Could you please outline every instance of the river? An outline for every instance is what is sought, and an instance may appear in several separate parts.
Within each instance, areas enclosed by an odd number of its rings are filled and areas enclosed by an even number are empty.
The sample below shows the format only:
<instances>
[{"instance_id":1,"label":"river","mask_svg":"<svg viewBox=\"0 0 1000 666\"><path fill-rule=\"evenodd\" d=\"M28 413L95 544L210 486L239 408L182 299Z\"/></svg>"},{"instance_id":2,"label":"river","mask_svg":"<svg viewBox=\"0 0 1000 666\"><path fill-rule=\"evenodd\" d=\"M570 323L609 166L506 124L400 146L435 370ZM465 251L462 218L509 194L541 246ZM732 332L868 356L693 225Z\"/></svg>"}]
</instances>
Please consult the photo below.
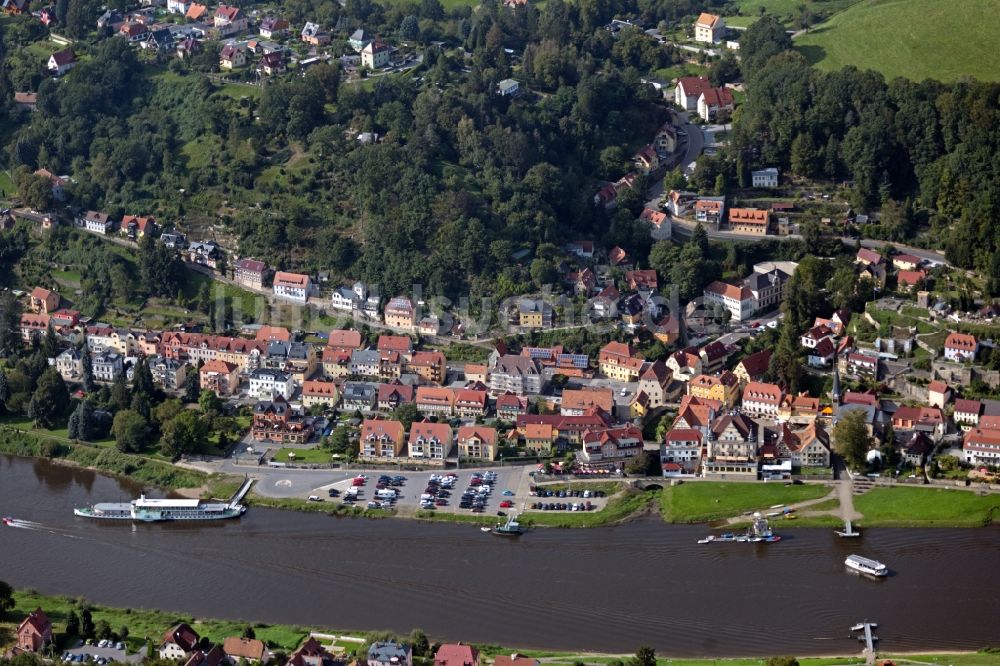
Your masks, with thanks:
<instances>
[{"instance_id":1,"label":"river","mask_svg":"<svg viewBox=\"0 0 1000 666\"><path fill-rule=\"evenodd\" d=\"M195 615L349 629L388 629L404 632L419 626L433 638L579 651L630 652L643 643L676 657L790 654L854 654L859 645L847 639L849 625L862 620L878 621L885 651L977 649L997 640L996 619L1000 613L1000 529L868 530L860 541L839 540L830 530L790 529L780 544L695 544L709 530L698 526L668 526L652 517L613 527L584 530L537 530L515 540L499 539L466 525L337 518L314 514L251 508L242 519L204 524L138 524L94 521L72 516L72 508L100 501L128 500L138 492L136 486L86 471L33 460L0 456L0 513L39 523L37 529L0 528L0 580L46 593L84 596L96 603L137 608L152 607ZM877 582L846 573L842 560L854 551L886 562L895 574Z\"/></svg>"}]
</instances>

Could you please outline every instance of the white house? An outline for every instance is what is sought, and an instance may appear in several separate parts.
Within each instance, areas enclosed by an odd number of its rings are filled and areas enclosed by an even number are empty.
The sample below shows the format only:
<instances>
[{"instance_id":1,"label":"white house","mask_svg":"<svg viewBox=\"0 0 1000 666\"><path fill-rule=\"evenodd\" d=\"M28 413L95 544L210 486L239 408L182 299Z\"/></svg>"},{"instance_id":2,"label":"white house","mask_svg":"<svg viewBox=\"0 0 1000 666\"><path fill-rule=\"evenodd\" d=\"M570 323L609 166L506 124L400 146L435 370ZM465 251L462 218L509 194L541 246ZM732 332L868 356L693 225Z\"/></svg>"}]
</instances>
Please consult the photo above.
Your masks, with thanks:
<instances>
[{"instance_id":1,"label":"white house","mask_svg":"<svg viewBox=\"0 0 1000 666\"><path fill-rule=\"evenodd\" d=\"M710 81L704 77L699 77L687 76L679 79L674 92L674 103L683 110L693 111L697 109L698 100L702 93L712 88Z\"/></svg>"},{"instance_id":2,"label":"white house","mask_svg":"<svg viewBox=\"0 0 1000 666\"><path fill-rule=\"evenodd\" d=\"M706 122L710 122L714 121L720 112L727 112L732 113L735 107L735 101L732 92L726 88L709 88L700 94L697 101L697 110L700 117Z\"/></svg>"},{"instance_id":3,"label":"white house","mask_svg":"<svg viewBox=\"0 0 1000 666\"><path fill-rule=\"evenodd\" d=\"M379 40L374 40L366 45L361 51L361 57L362 65L370 69L379 69L385 66L389 63L390 55L390 50L388 46Z\"/></svg>"},{"instance_id":4,"label":"white house","mask_svg":"<svg viewBox=\"0 0 1000 666\"><path fill-rule=\"evenodd\" d=\"M944 346L944 355L947 360L958 362L970 361L974 360L978 349L978 342L974 335L951 332L946 339Z\"/></svg>"},{"instance_id":5,"label":"white house","mask_svg":"<svg viewBox=\"0 0 1000 666\"><path fill-rule=\"evenodd\" d=\"M756 310L754 299L751 290L745 287L737 286L719 281L715 281L704 289L703 294L706 303L712 305L719 304L729 312L733 321L743 321L751 317Z\"/></svg>"},{"instance_id":6,"label":"white house","mask_svg":"<svg viewBox=\"0 0 1000 666\"><path fill-rule=\"evenodd\" d=\"M91 360L92 374L95 381L111 383L124 368L123 357L119 354L112 351L105 351L105 352L93 355Z\"/></svg>"},{"instance_id":7,"label":"white house","mask_svg":"<svg viewBox=\"0 0 1000 666\"><path fill-rule=\"evenodd\" d=\"M756 188L774 188L778 187L778 179L779 173L777 168L771 167L765 169L752 171L752 186Z\"/></svg>"},{"instance_id":8,"label":"white house","mask_svg":"<svg viewBox=\"0 0 1000 666\"><path fill-rule=\"evenodd\" d=\"M191 4L191 0L167 0L166 9L168 13L185 15L186 14Z\"/></svg>"},{"instance_id":9,"label":"white house","mask_svg":"<svg viewBox=\"0 0 1000 666\"><path fill-rule=\"evenodd\" d=\"M104 235L113 230L114 223L107 214L94 211L89 211L77 217L77 226L85 229L89 232Z\"/></svg>"},{"instance_id":10,"label":"white house","mask_svg":"<svg viewBox=\"0 0 1000 666\"><path fill-rule=\"evenodd\" d=\"M695 41L699 42L712 44L721 42L725 35L725 24L724 19L720 16L704 12L700 14L695 24Z\"/></svg>"},{"instance_id":11,"label":"white house","mask_svg":"<svg viewBox=\"0 0 1000 666\"><path fill-rule=\"evenodd\" d=\"M742 398L742 409L744 413L752 417L763 417L776 419L782 402L783 392L779 385L757 382L749 382L744 390Z\"/></svg>"},{"instance_id":12,"label":"white house","mask_svg":"<svg viewBox=\"0 0 1000 666\"><path fill-rule=\"evenodd\" d=\"M294 385L290 374L278 370L258 369L252 372L249 377L249 396L259 400L271 400L280 395L283 399L289 400L294 391Z\"/></svg>"},{"instance_id":13,"label":"white house","mask_svg":"<svg viewBox=\"0 0 1000 666\"><path fill-rule=\"evenodd\" d=\"M500 96L515 96L519 91L519 84L516 80L507 78L501 81L497 84L497 91Z\"/></svg>"},{"instance_id":14,"label":"white house","mask_svg":"<svg viewBox=\"0 0 1000 666\"><path fill-rule=\"evenodd\" d=\"M70 48L50 54L47 64L47 68L50 74L60 76L67 72L75 66L76 62L74 52Z\"/></svg>"},{"instance_id":15,"label":"white house","mask_svg":"<svg viewBox=\"0 0 1000 666\"><path fill-rule=\"evenodd\" d=\"M311 289L311 281L308 275L279 271L275 273L273 281L273 292L274 296L303 304L307 302Z\"/></svg>"}]
</instances>

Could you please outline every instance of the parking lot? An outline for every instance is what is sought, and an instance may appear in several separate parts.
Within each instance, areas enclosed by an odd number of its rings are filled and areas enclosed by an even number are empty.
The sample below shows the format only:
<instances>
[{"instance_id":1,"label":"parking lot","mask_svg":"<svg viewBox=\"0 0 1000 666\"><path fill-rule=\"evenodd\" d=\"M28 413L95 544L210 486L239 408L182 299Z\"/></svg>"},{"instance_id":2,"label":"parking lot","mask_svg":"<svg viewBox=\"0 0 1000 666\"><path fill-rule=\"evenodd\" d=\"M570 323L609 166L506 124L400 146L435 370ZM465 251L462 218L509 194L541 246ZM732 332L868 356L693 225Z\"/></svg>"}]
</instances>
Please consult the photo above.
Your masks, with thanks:
<instances>
[{"instance_id":1,"label":"parking lot","mask_svg":"<svg viewBox=\"0 0 1000 666\"><path fill-rule=\"evenodd\" d=\"M401 472L393 470L361 472L366 478L363 484L355 480L360 474L354 473L348 477L314 488L310 495L315 501L340 502L349 494L357 494L354 505L364 508L394 508L402 513L411 513L421 510L433 510L439 512L480 513L484 515L495 515L497 511L521 511L543 510L539 504L566 504L564 509L547 509L571 511L574 503L581 505L577 510L585 510L586 503L590 500L592 510L603 508L607 498L592 497L584 498L585 483L579 484L580 495L559 497L554 492L550 498L531 493L535 482L530 474L532 467L508 467L485 470L460 470L432 472ZM379 496L380 489L385 497L396 492L395 499ZM447 475L454 475L454 481L444 480Z\"/></svg>"},{"instance_id":2,"label":"parking lot","mask_svg":"<svg viewBox=\"0 0 1000 666\"><path fill-rule=\"evenodd\" d=\"M80 644L73 648L66 651L59 657L58 661L66 664L73 663L86 663L101 665L116 662L137 664L141 663L145 655L145 647L133 654L128 654L123 643L110 643L102 647L99 642L95 645L86 645Z\"/></svg>"}]
</instances>

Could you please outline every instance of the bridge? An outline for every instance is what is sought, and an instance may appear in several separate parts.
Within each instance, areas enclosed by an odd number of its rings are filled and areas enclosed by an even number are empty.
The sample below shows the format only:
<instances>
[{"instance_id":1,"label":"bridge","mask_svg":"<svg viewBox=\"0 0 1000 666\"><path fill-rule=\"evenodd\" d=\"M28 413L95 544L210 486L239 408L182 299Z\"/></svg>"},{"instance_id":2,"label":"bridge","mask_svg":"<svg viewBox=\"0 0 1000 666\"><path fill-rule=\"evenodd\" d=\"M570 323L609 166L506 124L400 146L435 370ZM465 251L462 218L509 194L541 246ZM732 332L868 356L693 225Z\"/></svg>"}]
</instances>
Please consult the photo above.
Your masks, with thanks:
<instances>
[{"instance_id":1,"label":"bridge","mask_svg":"<svg viewBox=\"0 0 1000 666\"><path fill-rule=\"evenodd\" d=\"M255 480L247 476L241 486L231 498L228 503L230 507L234 507L240 503L244 498L246 496Z\"/></svg>"}]
</instances>

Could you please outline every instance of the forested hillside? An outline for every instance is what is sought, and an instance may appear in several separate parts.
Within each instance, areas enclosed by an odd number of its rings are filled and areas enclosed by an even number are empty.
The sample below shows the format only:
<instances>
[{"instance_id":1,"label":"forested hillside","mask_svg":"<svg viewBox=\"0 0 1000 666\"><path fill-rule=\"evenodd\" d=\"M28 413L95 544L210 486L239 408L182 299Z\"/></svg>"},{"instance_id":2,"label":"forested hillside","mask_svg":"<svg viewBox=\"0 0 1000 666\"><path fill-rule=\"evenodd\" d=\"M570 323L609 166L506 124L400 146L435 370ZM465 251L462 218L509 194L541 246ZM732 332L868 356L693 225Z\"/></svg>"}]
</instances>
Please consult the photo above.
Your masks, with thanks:
<instances>
[{"instance_id":1,"label":"forested hillside","mask_svg":"<svg viewBox=\"0 0 1000 666\"><path fill-rule=\"evenodd\" d=\"M423 65L412 75L345 82L336 63L311 67L303 77L287 77L258 89L215 85L202 74L214 67L211 58L159 61L115 38L77 44L87 55L71 75L58 81L20 74L20 56L8 57L3 98L9 100L14 90L38 88L38 110L27 117L6 106L7 160L23 195L34 192L39 204L47 204L45 187L32 187L35 168L72 176L72 203L112 213L155 214L166 222L221 221L239 236L241 251L280 266L317 270L379 282L391 292L421 281L427 290L452 296L465 291L512 294L532 277L510 260L513 250L584 236L631 244L635 206L626 201L621 218L613 224L591 204L595 184L600 177L617 179L627 171L630 151L646 143L667 114L653 87L641 83L637 67L671 62L668 51L629 50L599 27L613 15L609 5L587 9L558 1L516 12L496 6L445 11L436 0L388 8L368 2L289 4L281 8L295 21L309 17L344 26L342 36L358 25L395 36L405 17L418 16ZM515 51L518 77L533 93L511 101L495 94L497 82L511 75ZM29 17L7 17L2 24L7 55L30 38L20 27ZM376 132L382 140L366 146L354 139L359 132ZM213 54L218 45L206 44L204 53Z\"/></svg>"},{"instance_id":2,"label":"forested hillside","mask_svg":"<svg viewBox=\"0 0 1000 666\"><path fill-rule=\"evenodd\" d=\"M946 84L930 80L917 83L900 78L888 82L878 73L848 68L828 73L815 70L792 47L781 25L766 17L753 26L744 40L743 62L749 93L735 120L732 151L718 163L733 178L742 183L749 179L749 169L772 164L801 177L855 181L855 205L861 212L882 208L881 225L867 230L869 234L895 241L915 242L945 249L949 260L962 267L975 268L988 276L991 296L1000 294L1000 186L1000 84L969 81Z\"/></svg>"}]
</instances>

